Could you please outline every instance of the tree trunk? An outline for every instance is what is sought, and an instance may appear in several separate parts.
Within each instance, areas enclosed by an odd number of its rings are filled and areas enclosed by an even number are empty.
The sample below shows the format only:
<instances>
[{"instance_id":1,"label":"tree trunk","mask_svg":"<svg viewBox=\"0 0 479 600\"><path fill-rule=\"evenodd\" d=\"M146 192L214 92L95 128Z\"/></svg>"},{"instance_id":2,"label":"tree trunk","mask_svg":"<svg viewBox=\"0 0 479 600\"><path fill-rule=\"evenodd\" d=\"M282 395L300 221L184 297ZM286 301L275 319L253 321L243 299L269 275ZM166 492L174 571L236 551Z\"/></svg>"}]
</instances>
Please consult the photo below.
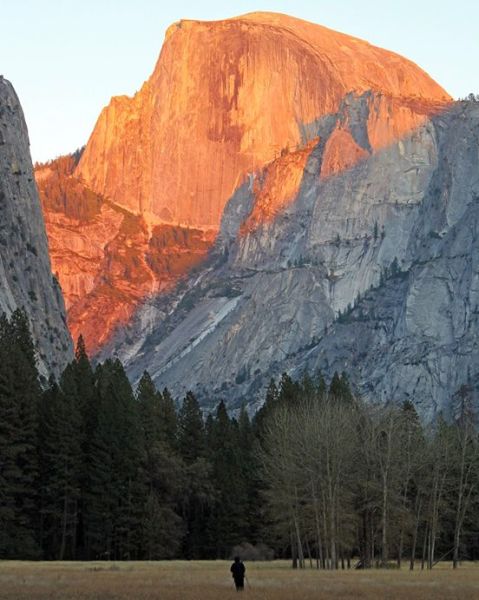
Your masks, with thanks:
<instances>
[{"instance_id":1,"label":"tree trunk","mask_svg":"<svg viewBox=\"0 0 479 600\"><path fill-rule=\"evenodd\" d=\"M299 566L300 568L304 568L304 556L301 539L298 520L297 519L296 514L294 517L294 523L296 538L296 542L299 562Z\"/></svg>"},{"instance_id":2,"label":"tree trunk","mask_svg":"<svg viewBox=\"0 0 479 600\"><path fill-rule=\"evenodd\" d=\"M321 568L325 569L323 552L320 520L318 502L315 491L314 484L312 484L313 496L315 517L316 533L317 544L318 552L318 569L321 564Z\"/></svg>"},{"instance_id":3,"label":"tree trunk","mask_svg":"<svg viewBox=\"0 0 479 600\"><path fill-rule=\"evenodd\" d=\"M292 566L293 570L298 568L298 563L296 546L293 534L291 531L291 546L292 562Z\"/></svg>"},{"instance_id":4,"label":"tree trunk","mask_svg":"<svg viewBox=\"0 0 479 600\"><path fill-rule=\"evenodd\" d=\"M422 553L421 566L421 570L424 570L427 554L427 544L429 537L429 528L430 527L426 526L425 531L423 543Z\"/></svg>"},{"instance_id":5,"label":"tree trunk","mask_svg":"<svg viewBox=\"0 0 479 600\"><path fill-rule=\"evenodd\" d=\"M331 569L337 569L337 556L336 533L336 519L335 508L336 508L333 495L331 482L329 482L329 497L330 527L330 543L331 565Z\"/></svg>"},{"instance_id":6,"label":"tree trunk","mask_svg":"<svg viewBox=\"0 0 479 600\"><path fill-rule=\"evenodd\" d=\"M325 568L330 569L332 568L330 555L329 552L330 547L328 541L328 531L327 527L326 508L325 500L323 494L323 523L325 535L325 540L324 544L325 550Z\"/></svg>"},{"instance_id":7,"label":"tree trunk","mask_svg":"<svg viewBox=\"0 0 479 600\"><path fill-rule=\"evenodd\" d=\"M78 511L78 501L76 498L73 505L73 517L72 530L71 553L71 559L76 561L77 555L77 533Z\"/></svg>"},{"instance_id":8,"label":"tree trunk","mask_svg":"<svg viewBox=\"0 0 479 600\"><path fill-rule=\"evenodd\" d=\"M387 535L387 517L388 519L387 510L387 473L383 480L383 487L382 510L382 544L381 561L383 566L387 565L388 558Z\"/></svg>"},{"instance_id":9,"label":"tree trunk","mask_svg":"<svg viewBox=\"0 0 479 600\"><path fill-rule=\"evenodd\" d=\"M459 554L460 534L460 530L457 524L455 528L454 539L453 561L453 568L456 570L459 564Z\"/></svg>"},{"instance_id":10,"label":"tree trunk","mask_svg":"<svg viewBox=\"0 0 479 600\"><path fill-rule=\"evenodd\" d=\"M414 524L413 537L411 551L410 564L409 568L411 571L414 570L416 550L418 533L420 515L421 507L421 501L417 495L415 505L416 509L415 514L415 520Z\"/></svg>"},{"instance_id":11,"label":"tree trunk","mask_svg":"<svg viewBox=\"0 0 479 600\"><path fill-rule=\"evenodd\" d=\"M313 561L310 547L308 539L307 538L305 542L306 544L306 548L311 570L313 567Z\"/></svg>"},{"instance_id":12,"label":"tree trunk","mask_svg":"<svg viewBox=\"0 0 479 600\"><path fill-rule=\"evenodd\" d=\"M331 531L330 535L331 553L331 569L336 569L337 567L336 543L334 531L335 520L334 515L334 508L331 508L330 521L330 525Z\"/></svg>"},{"instance_id":13,"label":"tree trunk","mask_svg":"<svg viewBox=\"0 0 479 600\"><path fill-rule=\"evenodd\" d=\"M65 553L67 532L68 508L68 496L65 490L64 497L63 507L62 522L62 532L60 548L59 557L59 561L64 560Z\"/></svg>"},{"instance_id":14,"label":"tree trunk","mask_svg":"<svg viewBox=\"0 0 479 600\"><path fill-rule=\"evenodd\" d=\"M462 440L461 464L460 467L460 479L458 489L458 498L457 502L455 523L454 536L453 565L454 570L458 567L459 559L460 532L461 530L463 496L464 492L464 480L465 470L466 454L467 438ZM465 434L467 437L467 432Z\"/></svg>"}]
</instances>

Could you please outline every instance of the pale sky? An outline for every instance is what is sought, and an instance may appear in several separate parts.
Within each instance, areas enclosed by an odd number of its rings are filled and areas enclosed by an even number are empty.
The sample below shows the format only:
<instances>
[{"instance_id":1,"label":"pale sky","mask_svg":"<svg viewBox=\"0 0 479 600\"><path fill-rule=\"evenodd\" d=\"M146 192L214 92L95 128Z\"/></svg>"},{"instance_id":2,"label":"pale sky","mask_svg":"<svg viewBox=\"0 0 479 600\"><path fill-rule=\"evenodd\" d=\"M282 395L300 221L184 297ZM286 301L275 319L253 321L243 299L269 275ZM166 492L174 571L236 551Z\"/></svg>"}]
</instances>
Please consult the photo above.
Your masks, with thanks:
<instances>
[{"instance_id":1,"label":"pale sky","mask_svg":"<svg viewBox=\"0 0 479 600\"><path fill-rule=\"evenodd\" d=\"M305 19L360 38L403 55L420 65L454 97L462 97L471 92L479 93L479 0L445 0L275 0L239 0L229 3L218 0L185 1L121 0L0 0L0 73L12 82L20 98L29 129L33 159L42 161L72 151L86 143L101 110L113 95L133 94L150 75L160 52L165 30L170 24L183 18L211 20L226 18L257 10L281 12Z\"/></svg>"}]
</instances>

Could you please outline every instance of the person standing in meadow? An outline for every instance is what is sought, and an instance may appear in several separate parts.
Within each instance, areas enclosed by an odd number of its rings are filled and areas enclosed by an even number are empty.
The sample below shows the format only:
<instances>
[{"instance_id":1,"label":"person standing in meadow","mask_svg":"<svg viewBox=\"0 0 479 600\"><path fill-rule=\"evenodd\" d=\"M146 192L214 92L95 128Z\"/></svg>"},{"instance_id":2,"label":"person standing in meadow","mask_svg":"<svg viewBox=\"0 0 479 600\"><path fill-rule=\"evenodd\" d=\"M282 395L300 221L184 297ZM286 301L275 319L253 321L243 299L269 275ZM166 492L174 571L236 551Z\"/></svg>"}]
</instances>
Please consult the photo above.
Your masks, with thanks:
<instances>
[{"instance_id":1,"label":"person standing in meadow","mask_svg":"<svg viewBox=\"0 0 479 600\"><path fill-rule=\"evenodd\" d=\"M244 563L241 561L239 556L236 556L231 566L230 570L235 583L236 589L238 592L244 590L244 581L246 569Z\"/></svg>"}]
</instances>

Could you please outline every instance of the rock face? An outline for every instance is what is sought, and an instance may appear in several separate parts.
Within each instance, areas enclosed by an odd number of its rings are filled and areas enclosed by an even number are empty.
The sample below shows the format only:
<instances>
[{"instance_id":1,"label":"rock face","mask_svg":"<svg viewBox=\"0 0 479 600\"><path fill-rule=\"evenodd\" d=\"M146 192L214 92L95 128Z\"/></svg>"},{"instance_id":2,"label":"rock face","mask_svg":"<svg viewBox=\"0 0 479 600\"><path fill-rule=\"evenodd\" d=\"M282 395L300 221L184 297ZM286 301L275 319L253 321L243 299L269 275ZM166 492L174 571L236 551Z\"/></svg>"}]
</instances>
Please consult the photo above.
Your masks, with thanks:
<instances>
[{"instance_id":1,"label":"rock face","mask_svg":"<svg viewBox=\"0 0 479 600\"><path fill-rule=\"evenodd\" d=\"M204 259L213 239L212 233L167 225L148 226L143 218L117 206L94 192L73 174L79 156L66 156L36 168L36 176L45 217L53 269L61 283L68 311L68 322L73 339L83 334L90 352L95 353L107 343L114 331L128 322L138 304L151 294L168 291L175 282Z\"/></svg>"},{"instance_id":2,"label":"rock face","mask_svg":"<svg viewBox=\"0 0 479 600\"><path fill-rule=\"evenodd\" d=\"M44 209L54 271L58 274L66 298L69 326L75 338L82 331L92 352L111 347L112 335L122 336L120 329L131 320L137 307L159 292L168 292L205 257L219 229L226 203L253 181L257 198L253 212L240 224L243 235L271 219L295 199L309 155L319 142L325 154L320 175L324 178L346 169L419 126L450 97L419 67L402 57L359 40L285 15L256 13L218 22L182 21L170 26L154 73L133 98L117 97L103 110L83 154L42 166L36 174ZM348 106L351 94L362 98ZM366 121L357 117L368 113ZM341 121L333 116L340 111Z\"/></svg>"},{"instance_id":3,"label":"rock face","mask_svg":"<svg viewBox=\"0 0 479 600\"><path fill-rule=\"evenodd\" d=\"M52 273L44 224L30 157L28 133L20 103L11 84L0 75L0 206L1 210L0 233L0 311L10 314L17 308L24 307L30 319L41 374L45 376L51 373L57 374L73 356L71 339L66 324L65 311L60 286Z\"/></svg>"},{"instance_id":4,"label":"rock face","mask_svg":"<svg viewBox=\"0 0 479 600\"><path fill-rule=\"evenodd\" d=\"M465 390L479 400L479 103L455 103L427 119L414 130L381 150L371 153L366 136L360 139L377 113L362 109L384 101L371 94L349 96L339 112L318 128L319 143L309 152L297 193L286 205L280 197L280 209L273 218L251 222L267 194L263 187L294 162L304 165L303 151L295 158L284 154L260 176L240 188L227 204L216 248L217 263L191 281L191 288L178 306L162 297L139 312L128 330L128 337L137 341L133 347L120 340L116 347L134 380L147 367L159 385L167 385L179 394L190 388L213 403L224 397L233 406L260 398L270 378L286 370L298 376L306 368L330 374L346 369L360 392L369 398L399 401L411 399L427 419L442 411L450 415L454 397ZM363 150L354 165L334 175L323 176L328 149L339 129Z\"/></svg>"},{"instance_id":5,"label":"rock face","mask_svg":"<svg viewBox=\"0 0 479 600\"><path fill-rule=\"evenodd\" d=\"M369 397L398 401L410 398L426 417L452 409L454 396L468 392L479 399L478 325L479 305L478 206L479 190L479 104L451 102L447 94L412 62L359 40L281 15L258 13L215 23L183 21L170 27L155 72L134 98L115 98L102 113L78 165L70 163L68 174L56 177L54 164L38 171L54 267L66 292L72 331L87 331L101 357L114 353L123 360L133 381L147 368L159 386L166 385L179 395L192 388L205 403L226 399L232 407L261 398L270 377L287 370L298 376L304 369L347 370L359 391Z\"/></svg>"},{"instance_id":6,"label":"rock face","mask_svg":"<svg viewBox=\"0 0 479 600\"><path fill-rule=\"evenodd\" d=\"M181 21L169 27L158 62L151 77L133 98L115 97L100 116L75 173L93 190L126 209L150 219L202 228L218 229L226 202L248 174L257 171L287 148L293 149L316 136L318 118L336 112L347 92L361 93L371 90L396 98L395 103L384 105L379 98L375 118L370 121L369 139L373 148L381 147L416 126L421 119L414 105L447 100L449 96L428 75L408 60L360 40L288 16L268 13L253 13L239 17L217 22Z\"/></svg>"}]
</instances>

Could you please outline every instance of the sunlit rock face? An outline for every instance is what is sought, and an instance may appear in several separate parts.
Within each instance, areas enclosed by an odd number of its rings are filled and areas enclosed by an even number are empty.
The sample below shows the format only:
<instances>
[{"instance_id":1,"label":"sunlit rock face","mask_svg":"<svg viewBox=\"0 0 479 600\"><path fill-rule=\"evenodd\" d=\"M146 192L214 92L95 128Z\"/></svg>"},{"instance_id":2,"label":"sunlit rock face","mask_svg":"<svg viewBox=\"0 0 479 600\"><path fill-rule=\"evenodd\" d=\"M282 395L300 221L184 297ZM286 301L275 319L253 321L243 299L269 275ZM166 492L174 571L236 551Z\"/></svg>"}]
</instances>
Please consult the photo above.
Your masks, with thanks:
<instances>
[{"instance_id":1,"label":"sunlit rock face","mask_svg":"<svg viewBox=\"0 0 479 600\"><path fill-rule=\"evenodd\" d=\"M103 111L81 158L59 176L53 163L36 171L42 196L53 263L65 293L72 333L85 332L90 347L100 358L115 354L123 360L133 382L148 368L158 386L167 385L178 395L192 388L205 403L225 397L232 406L260 399L269 378L286 370L298 376L304 369L347 370L360 392L373 399L413 400L427 417L447 408L459 387L479 380L474 354L477 349L477 212L477 110L452 104L447 93L411 61L356 39L282 15L258 13L218 22L182 21L170 27L153 75L133 98L115 97Z\"/></svg>"},{"instance_id":2,"label":"sunlit rock face","mask_svg":"<svg viewBox=\"0 0 479 600\"><path fill-rule=\"evenodd\" d=\"M91 353L95 353L108 341L115 330L128 322L138 304L153 293L167 290L179 279L204 259L213 238L212 234L201 230L164 225L149 227L143 218L117 206L94 192L73 174L76 164L74 156L66 156L36 168L36 177L44 212L50 248L52 267L61 284L68 312L68 324L74 340L82 333Z\"/></svg>"},{"instance_id":3,"label":"sunlit rock face","mask_svg":"<svg viewBox=\"0 0 479 600\"><path fill-rule=\"evenodd\" d=\"M417 125L422 119L415 106L448 99L446 92L418 67L406 59L357 39L284 15L264 13L254 13L233 19L211 22L181 21L169 27L154 73L133 98L117 97L102 111L76 172L91 189L132 212L143 214L144 218L203 228L218 228L225 204L249 173L255 172L286 149L293 150L316 137L317 119L337 111L346 94L352 91L360 94L370 89L395 98L395 103L385 103L376 96L373 116L367 126L372 149L385 146ZM341 168L340 159L331 156L328 171ZM347 165L358 153L351 146Z\"/></svg>"},{"instance_id":4,"label":"sunlit rock face","mask_svg":"<svg viewBox=\"0 0 479 600\"><path fill-rule=\"evenodd\" d=\"M30 154L27 128L21 106L12 85L0 76L0 268L0 312L9 315L17 308L24 308L30 320L40 373L46 378L51 374L58 375L73 355L71 339L66 324L64 304L59 284L53 275L49 257L47 239L37 190L35 185Z\"/></svg>"}]
</instances>

